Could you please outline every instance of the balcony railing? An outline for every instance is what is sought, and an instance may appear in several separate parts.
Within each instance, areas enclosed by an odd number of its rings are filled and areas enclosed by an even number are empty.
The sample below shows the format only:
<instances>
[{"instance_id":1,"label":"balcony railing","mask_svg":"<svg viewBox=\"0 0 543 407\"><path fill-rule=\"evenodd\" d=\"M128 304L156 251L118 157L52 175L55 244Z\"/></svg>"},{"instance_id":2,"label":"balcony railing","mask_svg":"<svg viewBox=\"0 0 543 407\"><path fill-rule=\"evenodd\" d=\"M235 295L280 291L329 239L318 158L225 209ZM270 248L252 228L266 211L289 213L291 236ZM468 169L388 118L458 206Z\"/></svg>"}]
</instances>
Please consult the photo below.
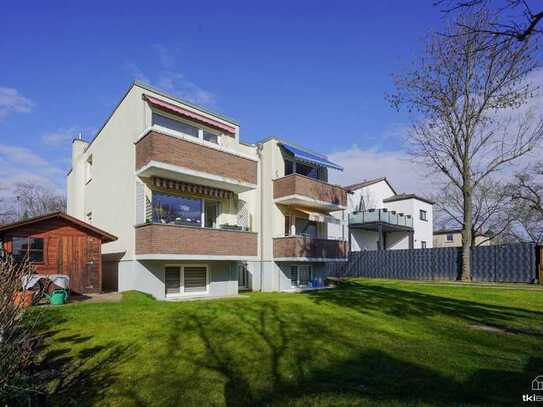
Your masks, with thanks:
<instances>
[{"instance_id":1,"label":"balcony railing","mask_svg":"<svg viewBox=\"0 0 543 407\"><path fill-rule=\"evenodd\" d=\"M323 181L307 177L297 174L292 174L273 181L274 187L274 199L278 202L286 204L303 204L307 206L315 206L313 205L328 207L332 209L335 207L346 207L347 194L345 190L341 187L327 183ZM307 202L297 202L301 199L298 197L307 198Z\"/></svg>"},{"instance_id":2,"label":"balcony railing","mask_svg":"<svg viewBox=\"0 0 543 407\"><path fill-rule=\"evenodd\" d=\"M328 239L313 238L302 236L289 236L285 237L274 238L273 247L274 258L303 258L326 259L341 259L346 257L347 253L347 245L345 241Z\"/></svg>"},{"instance_id":3,"label":"balcony railing","mask_svg":"<svg viewBox=\"0 0 543 407\"><path fill-rule=\"evenodd\" d=\"M226 256L233 258L237 257L241 258L257 256L257 233L228 229L218 229L170 224L143 224L136 227L136 255L181 255Z\"/></svg>"},{"instance_id":4,"label":"balcony railing","mask_svg":"<svg viewBox=\"0 0 543 407\"><path fill-rule=\"evenodd\" d=\"M389 224L413 228L413 219L411 215L407 215L394 211L390 211L386 209L372 209L374 210L369 210L353 213L349 215L349 224L363 224L381 222Z\"/></svg>"}]
</instances>

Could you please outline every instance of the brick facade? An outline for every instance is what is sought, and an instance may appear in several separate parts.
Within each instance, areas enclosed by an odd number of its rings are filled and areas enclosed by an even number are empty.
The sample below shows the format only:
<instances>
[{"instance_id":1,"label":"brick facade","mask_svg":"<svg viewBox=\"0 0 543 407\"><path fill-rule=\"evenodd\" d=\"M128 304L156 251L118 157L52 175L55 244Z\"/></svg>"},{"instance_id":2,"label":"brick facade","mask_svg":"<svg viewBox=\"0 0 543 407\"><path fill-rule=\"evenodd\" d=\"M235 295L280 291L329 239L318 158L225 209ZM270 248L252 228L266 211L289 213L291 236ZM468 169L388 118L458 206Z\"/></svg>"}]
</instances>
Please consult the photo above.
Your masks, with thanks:
<instances>
[{"instance_id":1,"label":"brick facade","mask_svg":"<svg viewBox=\"0 0 543 407\"><path fill-rule=\"evenodd\" d=\"M305 196L317 200L331 203L342 206L346 206L347 198L346 191L341 187L329 184L325 182L317 180L297 174L292 174L287 176L274 180L274 198L279 198L295 194Z\"/></svg>"},{"instance_id":2,"label":"brick facade","mask_svg":"<svg viewBox=\"0 0 543 407\"><path fill-rule=\"evenodd\" d=\"M146 135L136 143L136 169L139 169L152 160L174 165L238 180L254 184L257 182L257 162L252 160L234 155L205 146L153 131Z\"/></svg>"},{"instance_id":3,"label":"brick facade","mask_svg":"<svg viewBox=\"0 0 543 407\"><path fill-rule=\"evenodd\" d=\"M344 258L347 254L347 242L338 240L318 239L312 239L307 237L295 236L275 238L273 244L273 252L275 258L299 257L306 258Z\"/></svg>"},{"instance_id":4,"label":"brick facade","mask_svg":"<svg viewBox=\"0 0 543 407\"><path fill-rule=\"evenodd\" d=\"M188 255L209 255L232 256L257 256L257 233L247 232L174 225L149 224L136 227L136 254L165 254Z\"/></svg>"}]
</instances>

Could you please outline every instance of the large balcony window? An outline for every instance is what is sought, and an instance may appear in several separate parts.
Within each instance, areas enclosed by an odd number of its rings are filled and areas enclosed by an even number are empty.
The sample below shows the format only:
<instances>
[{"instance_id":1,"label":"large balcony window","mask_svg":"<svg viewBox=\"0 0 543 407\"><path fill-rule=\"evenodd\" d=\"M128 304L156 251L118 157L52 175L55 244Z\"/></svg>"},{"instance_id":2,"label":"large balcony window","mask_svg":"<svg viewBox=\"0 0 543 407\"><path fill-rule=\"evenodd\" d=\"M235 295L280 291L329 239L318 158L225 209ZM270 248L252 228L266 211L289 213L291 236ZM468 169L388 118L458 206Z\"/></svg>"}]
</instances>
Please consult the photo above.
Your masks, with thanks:
<instances>
[{"instance_id":1,"label":"large balcony window","mask_svg":"<svg viewBox=\"0 0 543 407\"><path fill-rule=\"evenodd\" d=\"M287 159L285 161L285 175L298 174L311 178L315 179L319 179L319 172L317 167L315 166L308 165L304 163L293 160Z\"/></svg>"},{"instance_id":2,"label":"large balcony window","mask_svg":"<svg viewBox=\"0 0 543 407\"><path fill-rule=\"evenodd\" d=\"M152 124L176 131L185 135L201 139L216 144L220 144L220 134L174 119L157 113L152 113Z\"/></svg>"},{"instance_id":3,"label":"large balcony window","mask_svg":"<svg viewBox=\"0 0 543 407\"><path fill-rule=\"evenodd\" d=\"M152 116L152 124L156 125L176 131L186 135L198 138L199 136L199 129L196 127L174 119L172 119L161 114L153 113Z\"/></svg>"},{"instance_id":4,"label":"large balcony window","mask_svg":"<svg viewBox=\"0 0 543 407\"><path fill-rule=\"evenodd\" d=\"M153 191L151 200L147 205L147 223L170 225L174 225L245 231L251 230L248 221L248 217L244 216L247 209L244 202L238 200L235 204L231 202L190 196L170 194L162 192Z\"/></svg>"},{"instance_id":5,"label":"large balcony window","mask_svg":"<svg viewBox=\"0 0 543 407\"><path fill-rule=\"evenodd\" d=\"M300 236L304 236L312 238L317 238L319 234L318 231L318 226L317 222L302 218L296 217L295 226L296 231L296 235Z\"/></svg>"},{"instance_id":6,"label":"large balcony window","mask_svg":"<svg viewBox=\"0 0 543 407\"><path fill-rule=\"evenodd\" d=\"M153 192L152 203L153 223L171 224L175 224L197 226L201 226L202 222L203 204L202 199L198 199L161 193L159 192Z\"/></svg>"}]
</instances>

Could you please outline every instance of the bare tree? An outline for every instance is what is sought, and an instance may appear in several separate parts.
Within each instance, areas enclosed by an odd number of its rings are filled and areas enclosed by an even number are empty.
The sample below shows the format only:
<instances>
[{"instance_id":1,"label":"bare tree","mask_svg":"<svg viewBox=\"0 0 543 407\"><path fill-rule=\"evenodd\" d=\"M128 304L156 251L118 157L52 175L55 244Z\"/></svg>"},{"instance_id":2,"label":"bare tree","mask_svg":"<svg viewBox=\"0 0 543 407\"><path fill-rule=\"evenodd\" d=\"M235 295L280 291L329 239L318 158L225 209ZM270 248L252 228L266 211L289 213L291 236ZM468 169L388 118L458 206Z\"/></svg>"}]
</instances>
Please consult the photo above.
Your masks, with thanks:
<instances>
[{"instance_id":1,"label":"bare tree","mask_svg":"<svg viewBox=\"0 0 543 407\"><path fill-rule=\"evenodd\" d=\"M434 4L445 7L444 11L448 13L456 11L490 9L494 9L495 22L484 28L483 32L506 38L513 38L519 41L526 41L535 35L541 34L543 31L540 27L543 23L543 8L539 1L532 1L538 5L534 8L528 0L508 0L499 2L495 0L439 0ZM465 24L462 26L469 31L480 31L483 29L473 25Z\"/></svg>"},{"instance_id":2,"label":"bare tree","mask_svg":"<svg viewBox=\"0 0 543 407\"><path fill-rule=\"evenodd\" d=\"M452 24L447 35L433 35L427 45L426 55L417 62L409 73L395 77L396 93L388 98L397 109L405 105L413 115L413 122L409 134L413 155L441 175L462 194L463 260L463 265L458 279L471 280L470 259L473 224L473 193L485 179L530 151L543 135L543 122L529 110L524 113L522 108L532 95L534 88L526 79L528 74L536 68L536 63L532 57L534 50L530 42L519 42L511 37L504 41L486 32L493 22L485 11L461 17ZM476 31L467 30L465 26L478 27Z\"/></svg>"},{"instance_id":3,"label":"bare tree","mask_svg":"<svg viewBox=\"0 0 543 407\"><path fill-rule=\"evenodd\" d=\"M20 207L20 217L24 219L41 215L52 212L59 211L65 212L66 208L66 197L38 184L29 182L17 183L14 193Z\"/></svg>"},{"instance_id":4,"label":"bare tree","mask_svg":"<svg viewBox=\"0 0 543 407\"><path fill-rule=\"evenodd\" d=\"M520 172L515 175L515 182L510 185L509 189L513 203L512 210L515 215L515 223L511 229L510 234L520 240L528 240L539 244L543 243L543 161Z\"/></svg>"},{"instance_id":5,"label":"bare tree","mask_svg":"<svg viewBox=\"0 0 543 407\"><path fill-rule=\"evenodd\" d=\"M508 187L502 183L488 178L480 183L473 193L473 216L471 234L471 246L485 244L489 239L507 241L510 228L515 219L515 214L512 210L512 201L510 192ZM444 228L463 228L463 195L460 190L449 182L433 197L436 210L436 223ZM487 239L476 239L477 236L487 236Z\"/></svg>"},{"instance_id":6,"label":"bare tree","mask_svg":"<svg viewBox=\"0 0 543 407\"><path fill-rule=\"evenodd\" d=\"M36 314L30 315L26 313L23 303L17 296L22 291L23 283L33 271L29 261L15 262L12 256L4 253L0 253L0 380L0 400L7 405L16 400L20 402L31 385L28 380L27 369L33 357L34 334L33 330Z\"/></svg>"}]
</instances>

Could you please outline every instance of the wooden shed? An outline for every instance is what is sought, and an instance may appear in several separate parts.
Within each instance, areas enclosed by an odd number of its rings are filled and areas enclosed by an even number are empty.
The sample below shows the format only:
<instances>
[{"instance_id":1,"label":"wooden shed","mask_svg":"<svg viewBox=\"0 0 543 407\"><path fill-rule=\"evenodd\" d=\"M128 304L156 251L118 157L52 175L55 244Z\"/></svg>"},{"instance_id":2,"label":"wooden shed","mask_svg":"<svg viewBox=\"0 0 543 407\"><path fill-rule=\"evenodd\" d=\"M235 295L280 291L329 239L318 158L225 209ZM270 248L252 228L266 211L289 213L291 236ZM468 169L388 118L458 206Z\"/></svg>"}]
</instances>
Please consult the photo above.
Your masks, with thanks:
<instances>
[{"instance_id":1,"label":"wooden shed","mask_svg":"<svg viewBox=\"0 0 543 407\"><path fill-rule=\"evenodd\" d=\"M28 255L37 273L42 274L64 274L70 276L70 289L77 293L101 292L102 286L102 270L101 245L118 239L114 236L78 219L60 212L53 213L7 225L0 226L0 247L20 260Z\"/></svg>"}]
</instances>

